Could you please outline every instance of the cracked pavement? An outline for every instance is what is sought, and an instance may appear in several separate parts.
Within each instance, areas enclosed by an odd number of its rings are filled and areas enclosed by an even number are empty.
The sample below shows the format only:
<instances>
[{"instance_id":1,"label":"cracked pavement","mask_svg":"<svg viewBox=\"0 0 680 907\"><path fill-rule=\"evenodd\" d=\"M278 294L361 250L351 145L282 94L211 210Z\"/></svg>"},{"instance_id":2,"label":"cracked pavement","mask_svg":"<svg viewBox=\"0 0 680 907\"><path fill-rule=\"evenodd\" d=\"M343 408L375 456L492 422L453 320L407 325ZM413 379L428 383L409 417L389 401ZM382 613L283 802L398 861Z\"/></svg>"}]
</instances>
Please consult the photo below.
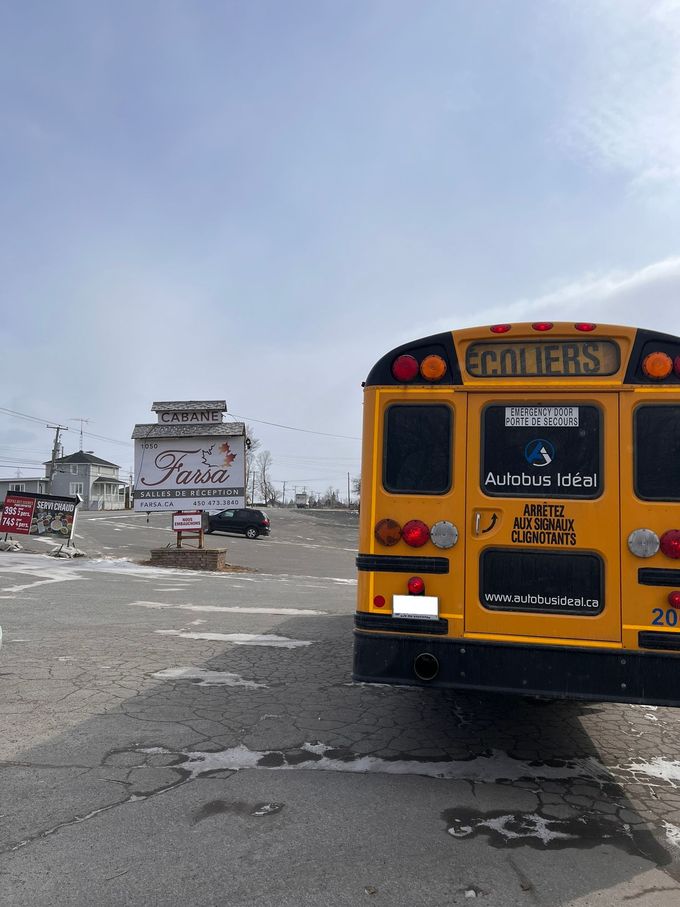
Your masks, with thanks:
<instances>
[{"instance_id":1,"label":"cracked pavement","mask_svg":"<svg viewBox=\"0 0 680 907\"><path fill-rule=\"evenodd\" d=\"M233 561L260 572L215 575L139 568L118 560L61 562L30 553L0 555L0 619L5 635L0 657L0 877L3 904L381 905L448 905L476 899L490 905L680 904L680 714L674 710L610 704L544 702L497 696L350 683L355 585L349 517L272 513L276 543L218 538ZM119 526L114 518L81 520L82 548L103 552ZM142 553L163 529L127 514L118 518L126 544ZM273 636L306 645L267 644Z\"/></svg>"}]
</instances>

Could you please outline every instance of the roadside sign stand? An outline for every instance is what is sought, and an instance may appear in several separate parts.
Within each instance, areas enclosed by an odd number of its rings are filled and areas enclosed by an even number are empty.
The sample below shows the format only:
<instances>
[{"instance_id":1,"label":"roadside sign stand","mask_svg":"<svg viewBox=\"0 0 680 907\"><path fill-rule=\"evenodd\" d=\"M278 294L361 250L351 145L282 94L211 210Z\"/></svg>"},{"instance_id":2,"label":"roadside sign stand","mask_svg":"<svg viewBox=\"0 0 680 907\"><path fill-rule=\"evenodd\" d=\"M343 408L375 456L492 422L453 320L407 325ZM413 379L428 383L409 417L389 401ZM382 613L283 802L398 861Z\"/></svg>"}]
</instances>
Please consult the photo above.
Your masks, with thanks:
<instances>
[{"instance_id":1,"label":"roadside sign stand","mask_svg":"<svg viewBox=\"0 0 680 907\"><path fill-rule=\"evenodd\" d=\"M205 524L207 520L207 516L201 511L176 511L173 515L173 529L176 533L177 538L176 543L176 548L182 548L183 539L194 540L198 539L198 549L204 549L204 542Z\"/></svg>"}]
</instances>

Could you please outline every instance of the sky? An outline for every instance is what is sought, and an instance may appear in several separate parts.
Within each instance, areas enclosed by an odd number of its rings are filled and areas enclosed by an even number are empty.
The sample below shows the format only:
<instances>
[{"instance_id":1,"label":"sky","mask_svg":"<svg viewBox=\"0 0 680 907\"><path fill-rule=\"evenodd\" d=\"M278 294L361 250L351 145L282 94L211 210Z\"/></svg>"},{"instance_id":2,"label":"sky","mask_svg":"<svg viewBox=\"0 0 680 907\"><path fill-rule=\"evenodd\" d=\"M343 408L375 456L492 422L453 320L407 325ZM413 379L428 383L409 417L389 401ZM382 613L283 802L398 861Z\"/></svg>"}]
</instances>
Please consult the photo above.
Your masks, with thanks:
<instances>
[{"instance_id":1,"label":"sky","mask_svg":"<svg viewBox=\"0 0 680 907\"><path fill-rule=\"evenodd\" d=\"M131 470L133 425L156 420L150 409L154 400L226 399L229 412L246 421L271 455L278 487L347 490L347 475L359 475L362 381L375 361L398 344L440 331L501 321L578 319L680 332L680 0L257 0L133 0L0 1L0 300L0 476L37 475L50 455L53 433L46 424L65 424L64 453L80 449L78 418L86 418L84 448Z\"/></svg>"}]
</instances>

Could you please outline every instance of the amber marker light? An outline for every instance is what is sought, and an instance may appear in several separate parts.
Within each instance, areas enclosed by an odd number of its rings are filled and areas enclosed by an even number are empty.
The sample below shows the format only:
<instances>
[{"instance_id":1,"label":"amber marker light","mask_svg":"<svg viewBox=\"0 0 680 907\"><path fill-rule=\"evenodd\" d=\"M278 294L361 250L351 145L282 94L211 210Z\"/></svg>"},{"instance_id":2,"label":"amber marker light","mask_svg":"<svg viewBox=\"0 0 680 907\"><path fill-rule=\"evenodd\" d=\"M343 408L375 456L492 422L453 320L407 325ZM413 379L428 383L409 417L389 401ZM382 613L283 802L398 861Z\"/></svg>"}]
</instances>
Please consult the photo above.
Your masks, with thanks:
<instances>
[{"instance_id":1,"label":"amber marker light","mask_svg":"<svg viewBox=\"0 0 680 907\"><path fill-rule=\"evenodd\" d=\"M660 351L649 353L642 362L642 371L648 377L657 380L661 380L669 376L673 368L673 361L669 355Z\"/></svg>"},{"instance_id":2,"label":"amber marker light","mask_svg":"<svg viewBox=\"0 0 680 907\"><path fill-rule=\"evenodd\" d=\"M446 374L447 368L447 364L441 356L431 354L424 358L420 365L420 372L423 378L432 382L439 381Z\"/></svg>"},{"instance_id":3,"label":"amber marker light","mask_svg":"<svg viewBox=\"0 0 680 907\"><path fill-rule=\"evenodd\" d=\"M383 545L390 547L398 543L401 538L402 530L399 523L389 518L386 518L379 521L374 530L375 538Z\"/></svg>"}]
</instances>

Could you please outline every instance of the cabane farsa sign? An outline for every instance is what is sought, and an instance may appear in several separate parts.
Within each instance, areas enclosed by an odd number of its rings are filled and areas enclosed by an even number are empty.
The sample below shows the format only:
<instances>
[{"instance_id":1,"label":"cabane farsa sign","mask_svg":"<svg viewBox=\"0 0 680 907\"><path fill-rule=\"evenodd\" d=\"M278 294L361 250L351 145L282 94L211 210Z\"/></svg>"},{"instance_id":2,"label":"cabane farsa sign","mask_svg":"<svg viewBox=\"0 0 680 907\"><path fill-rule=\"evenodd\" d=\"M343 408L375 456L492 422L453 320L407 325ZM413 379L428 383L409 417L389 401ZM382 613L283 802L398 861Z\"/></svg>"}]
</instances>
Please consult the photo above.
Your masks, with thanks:
<instances>
[{"instance_id":1,"label":"cabane farsa sign","mask_svg":"<svg viewBox=\"0 0 680 907\"><path fill-rule=\"evenodd\" d=\"M167 438L161 437L135 440L135 472L134 509L138 511L151 510L216 510L244 506L245 466L245 437L240 435L226 437L197 437Z\"/></svg>"}]
</instances>

